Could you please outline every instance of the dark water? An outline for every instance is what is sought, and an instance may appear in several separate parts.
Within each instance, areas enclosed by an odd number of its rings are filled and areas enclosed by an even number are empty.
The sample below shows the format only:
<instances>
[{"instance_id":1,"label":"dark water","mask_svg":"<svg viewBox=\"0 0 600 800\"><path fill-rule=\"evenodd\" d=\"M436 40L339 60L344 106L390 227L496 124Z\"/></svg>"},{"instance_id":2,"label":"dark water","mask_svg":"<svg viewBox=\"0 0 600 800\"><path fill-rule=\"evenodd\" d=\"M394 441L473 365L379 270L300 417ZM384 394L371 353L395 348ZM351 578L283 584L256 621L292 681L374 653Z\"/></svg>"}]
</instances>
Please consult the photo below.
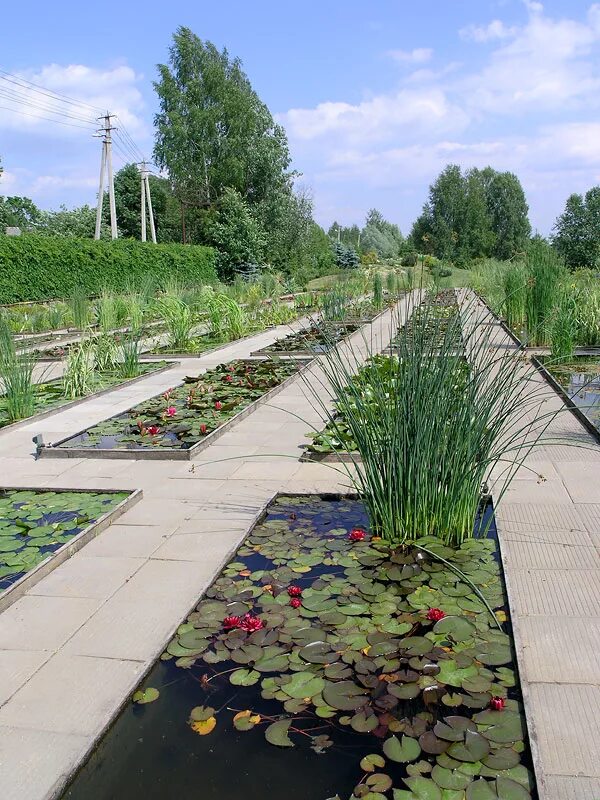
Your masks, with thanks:
<instances>
[{"instance_id":1,"label":"dark water","mask_svg":"<svg viewBox=\"0 0 600 800\"><path fill-rule=\"evenodd\" d=\"M550 364L545 365L561 385L571 399L592 422L596 427L600 429L600 363L597 359L591 360L583 356L581 359L576 359L571 363L559 366Z\"/></svg>"},{"instance_id":2,"label":"dark water","mask_svg":"<svg viewBox=\"0 0 600 800\"><path fill-rule=\"evenodd\" d=\"M224 662L211 666L199 660L190 670L177 667L173 661L159 660L140 685L160 690L160 699L145 705L128 704L63 796L63 800L172 800L325 800L339 794L343 798L350 797L360 775L358 761L367 754L380 752L381 742L370 735L356 734L350 729L311 717L305 724L312 735L329 734L335 745L322 754L313 752L309 736L294 736L295 748L279 748L264 742L264 725L247 732L237 732L231 723L232 710L252 709L263 715L282 715L283 707L279 700L265 701L260 694L260 683L250 687L232 687L226 674L213 680L205 689L199 677L239 668L239 664ZM367 526L368 522L363 506L356 500L315 499L310 506L290 507L272 506L265 519L289 519L291 510L297 514L299 525L307 516L323 537L333 528ZM200 736L193 732L187 723L191 708L200 705L209 705L216 709L217 725L210 735ZM305 575L299 575L295 583L311 582L320 574L343 573L343 568L319 565ZM263 569L271 564L263 555L243 556L249 570ZM388 762L385 770L400 787L405 767ZM405 701L404 713L411 717L425 707L416 701ZM495 536L492 507L486 509L486 520L491 523L488 535ZM509 689L509 697L517 697L517 691Z\"/></svg>"}]
</instances>

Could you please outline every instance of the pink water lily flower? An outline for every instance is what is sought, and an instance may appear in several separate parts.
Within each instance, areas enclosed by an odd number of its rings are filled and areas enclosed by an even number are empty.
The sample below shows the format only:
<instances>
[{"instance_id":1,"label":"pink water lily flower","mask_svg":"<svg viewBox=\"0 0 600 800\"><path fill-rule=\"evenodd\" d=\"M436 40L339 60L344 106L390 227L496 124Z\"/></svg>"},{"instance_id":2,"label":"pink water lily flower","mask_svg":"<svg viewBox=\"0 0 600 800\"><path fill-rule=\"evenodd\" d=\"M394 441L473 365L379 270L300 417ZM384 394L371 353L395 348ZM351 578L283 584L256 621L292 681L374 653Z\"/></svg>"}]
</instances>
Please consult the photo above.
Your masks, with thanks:
<instances>
[{"instance_id":1,"label":"pink water lily flower","mask_svg":"<svg viewBox=\"0 0 600 800\"><path fill-rule=\"evenodd\" d=\"M169 406L166 410L166 412L165 412L168 417L172 417L176 415L177 411L176 407L174 406Z\"/></svg>"}]
</instances>

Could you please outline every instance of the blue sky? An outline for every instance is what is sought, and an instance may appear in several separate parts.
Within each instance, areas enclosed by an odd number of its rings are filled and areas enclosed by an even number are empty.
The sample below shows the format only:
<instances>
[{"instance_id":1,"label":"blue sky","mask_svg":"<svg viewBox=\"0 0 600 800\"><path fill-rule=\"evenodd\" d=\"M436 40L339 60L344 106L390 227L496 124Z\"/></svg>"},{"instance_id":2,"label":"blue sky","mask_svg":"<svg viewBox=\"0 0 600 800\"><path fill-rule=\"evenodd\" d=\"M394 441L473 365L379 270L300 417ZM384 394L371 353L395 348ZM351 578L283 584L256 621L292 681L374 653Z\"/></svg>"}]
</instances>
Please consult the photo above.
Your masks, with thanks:
<instances>
[{"instance_id":1,"label":"blue sky","mask_svg":"<svg viewBox=\"0 0 600 800\"><path fill-rule=\"evenodd\" d=\"M407 232L426 198L428 186L447 162L516 171L525 186L533 226L547 234L568 195L600 184L600 4L573 0L434 0L420 3L406 0L274 2L270 0L179 3L104 0L102 6L62 0L51 3L36 1L4 8L0 68L83 102L61 121L76 125L95 116L88 104L114 110L141 151L151 154L155 64L167 61L172 32L182 24L241 58L254 87L287 130L295 168L303 174L299 182L313 191L316 219L327 227L334 218L348 224L361 221L373 205ZM29 195L44 208L95 202L100 146L89 130L58 124L0 108L0 157L6 172L0 182L0 193ZM40 110L0 95L0 105L42 115ZM15 86L0 80L0 93ZM116 168L126 160L116 153Z\"/></svg>"}]
</instances>

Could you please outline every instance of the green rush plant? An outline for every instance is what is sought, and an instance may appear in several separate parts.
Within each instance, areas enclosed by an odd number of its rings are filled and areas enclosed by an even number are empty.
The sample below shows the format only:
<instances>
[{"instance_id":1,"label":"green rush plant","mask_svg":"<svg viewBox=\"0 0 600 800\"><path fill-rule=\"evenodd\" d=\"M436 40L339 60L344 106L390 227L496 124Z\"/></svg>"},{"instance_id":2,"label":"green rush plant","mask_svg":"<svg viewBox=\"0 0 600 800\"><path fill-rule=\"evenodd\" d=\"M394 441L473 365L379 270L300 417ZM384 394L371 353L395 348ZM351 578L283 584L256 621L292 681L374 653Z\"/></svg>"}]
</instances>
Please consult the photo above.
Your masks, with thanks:
<instances>
[{"instance_id":1,"label":"green rush plant","mask_svg":"<svg viewBox=\"0 0 600 800\"><path fill-rule=\"evenodd\" d=\"M386 290L392 297L397 295L398 291L397 273L393 268L387 272L386 279Z\"/></svg>"},{"instance_id":2,"label":"green rush plant","mask_svg":"<svg viewBox=\"0 0 600 800\"><path fill-rule=\"evenodd\" d=\"M191 334L195 324L194 314L191 307L187 304L179 297L173 294L168 294L157 300L156 307L167 329L169 338L169 345L174 351L184 352L189 345Z\"/></svg>"},{"instance_id":3,"label":"green rush plant","mask_svg":"<svg viewBox=\"0 0 600 800\"><path fill-rule=\"evenodd\" d=\"M33 374L36 363L36 357L33 353L17 352L14 343L11 332L4 320L0 318L0 380L8 421L13 422L27 417L34 413L36 390Z\"/></svg>"},{"instance_id":4,"label":"green rush plant","mask_svg":"<svg viewBox=\"0 0 600 800\"><path fill-rule=\"evenodd\" d=\"M118 368L119 362L119 346L114 336L105 334L102 334L95 339L93 351L93 360L94 370L100 373L112 372Z\"/></svg>"},{"instance_id":5,"label":"green rush plant","mask_svg":"<svg viewBox=\"0 0 600 800\"><path fill-rule=\"evenodd\" d=\"M350 297L345 287L335 286L324 294L321 299L321 306L322 318L326 321L342 321L346 318L350 301Z\"/></svg>"},{"instance_id":6,"label":"green rush plant","mask_svg":"<svg viewBox=\"0 0 600 800\"><path fill-rule=\"evenodd\" d=\"M141 331L132 328L129 332L125 333L120 343L121 357L121 362L119 366L119 371L122 377L127 378L132 378L137 377L140 373L141 335Z\"/></svg>"},{"instance_id":7,"label":"green rush plant","mask_svg":"<svg viewBox=\"0 0 600 800\"><path fill-rule=\"evenodd\" d=\"M239 303L231 298L223 298L224 316L223 332L228 341L233 341L242 337L247 333L248 327L248 321L245 311Z\"/></svg>"},{"instance_id":8,"label":"green rush plant","mask_svg":"<svg viewBox=\"0 0 600 800\"><path fill-rule=\"evenodd\" d=\"M113 293L105 289L96 301L95 305L96 321L102 333L107 334L114 330L117 326L117 315L116 298Z\"/></svg>"},{"instance_id":9,"label":"green rush plant","mask_svg":"<svg viewBox=\"0 0 600 800\"><path fill-rule=\"evenodd\" d=\"M411 325L410 335L405 335L399 310L396 322L398 333L387 356L368 361L372 347L365 337L360 344L333 348L320 357L321 380L312 372L303 377L312 391L314 403L339 442L354 441L358 454L347 449L351 463L340 465L365 504L374 532L395 546L431 534L454 546L484 530L474 529L484 486L492 469L503 468L495 488L495 503L500 501L512 477L532 448L539 442L554 413L546 415L539 410L548 388L532 379L533 368L522 363L519 349L494 347L492 328L482 323L485 314L474 300L462 308L462 314L451 318L443 335L432 337L430 332L439 315L432 298L426 300ZM464 355L455 347L463 318Z\"/></svg>"},{"instance_id":10,"label":"green rush plant","mask_svg":"<svg viewBox=\"0 0 600 800\"><path fill-rule=\"evenodd\" d=\"M64 398L71 399L82 397L92 391L95 381L95 373L94 369L96 345L92 339L84 339L70 349L67 357L65 371L62 378L62 386Z\"/></svg>"},{"instance_id":11,"label":"green rush plant","mask_svg":"<svg viewBox=\"0 0 600 800\"><path fill-rule=\"evenodd\" d=\"M527 332L528 344L535 346L542 346L548 344L548 326L552 311L556 303L561 279L564 275L564 268L558 257L550 247L542 242L533 242L527 254L527 279L525 297L525 320Z\"/></svg>"},{"instance_id":12,"label":"green rush plant","mask_svg":"<svg viewBox=\"0 0 600 800\"><path fill-rule=\"evenodd\" d=\"M511 262L506 268L502 276L504 296L504 315L507 323L512 329L517 330L525 323L525 312L527 288L527 278L523 264Z\"/></svg>"},{"instance_id":13,"label":"green rush plant","mask_svg":"<svg viewBox=\"0 0 600 800\"><path fill-rule=\"evenodd\" d=\"M574 299L570 293L562 291L559 296L557 303L552 313L548 328L552 362L559 364L568 362L572 359L575 347L576 324L575 319L576 307Z\"/></svg>"},{"instance_id":14,"label":"green rush plant","mask_svg":"<svg viewBox=\"0 0 600 800\"><path fill-rule=\"evenodd\" d=\"M90 319L91 304L85 291L80 285L74 289L69 301L69 307L74 327L80 330L84 330L88 326Z\"/></svg>"},{"instance_id":15,"label":"green rush plant","mask_svg":"<svg viewBox=\"0 0 600 800\"><path fill-rule=\"evenodd\" d=\"M375 271L373 279L373 304L376 310L382 310L384 302L383 293L383 284L381 274L379 271Z\"/></svg>"}]
</instances>

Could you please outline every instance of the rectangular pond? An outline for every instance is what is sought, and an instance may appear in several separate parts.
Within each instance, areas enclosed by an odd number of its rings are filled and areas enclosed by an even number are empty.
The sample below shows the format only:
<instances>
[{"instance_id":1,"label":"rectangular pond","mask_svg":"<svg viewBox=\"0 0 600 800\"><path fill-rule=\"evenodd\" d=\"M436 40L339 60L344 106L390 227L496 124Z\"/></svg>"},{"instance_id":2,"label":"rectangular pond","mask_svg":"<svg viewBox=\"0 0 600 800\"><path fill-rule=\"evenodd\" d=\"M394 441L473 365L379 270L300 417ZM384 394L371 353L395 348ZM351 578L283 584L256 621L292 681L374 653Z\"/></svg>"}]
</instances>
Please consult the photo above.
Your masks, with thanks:
<instances>
[{"instance_id":1,"label":"rectangular pond","mask_svg":"<svg viewBox=\"0 0 600 800\"><path fill-rule=\"evenodd\" d=\"M180 458L187 459L225 430L231 423L250 411L254 405L282 389L286 382L298 373L298 365L281 360L240 359L208 370L199 376L185 378L184 383L51 446L39 448L39 455L45 457L99 457Z\"/></svg>"},{"instance_id":2,"label":"rectangular pond","mask_svg":"<svg viewBox=\"0 0 600 800\"><path fill-rule=\"evenodd\" d=\"M277 497L168 644L165 651L62 796L66 800L112 800L118 798L201 800L318 800L360 798L367 800L472 800L498 798L521 800L536 796L491 507L482 519L488 535L452 549L427 536L414 547L391 549L370 534L363 505L353 498Z\"/></svg>"},{"instance_id":3,"label":"rectangular pond","mask_svg":"<svg viewBox=\"0 0 600 800\"><path fill-rule=\"evenodd\" d=\"M557 364L548 356L538 356L536 360L552 377L573 406L583 414L595 428L600 430L600 357L576 356L569 363Z\"/></svg>"},{"instance_id":4,"label":"rectangular pond","mask_svg":"<svg viewBox=\"0 0 600 800\"><path fill-rule=\"evenodd\" d=\"M0 611L67 557L71 555L140 497L142 492L53 490L21 489L0 489Z\"/></svg>"},{"instance_id":5,"label":"rectangular pond","mask_svg":"<svg viewBox=\"0 0 600 800\"><path fill-rule=\"evenodd\" d=\"M331 322L333 323L319 323L297 332L292 333L285 337L276 341L271 345L253 353L253 355L287 356L298 357L313 357L327 352L345 337L350 335L360 329L362 323L358 322L348 324Z\"/></svg>"}]
</instances>

